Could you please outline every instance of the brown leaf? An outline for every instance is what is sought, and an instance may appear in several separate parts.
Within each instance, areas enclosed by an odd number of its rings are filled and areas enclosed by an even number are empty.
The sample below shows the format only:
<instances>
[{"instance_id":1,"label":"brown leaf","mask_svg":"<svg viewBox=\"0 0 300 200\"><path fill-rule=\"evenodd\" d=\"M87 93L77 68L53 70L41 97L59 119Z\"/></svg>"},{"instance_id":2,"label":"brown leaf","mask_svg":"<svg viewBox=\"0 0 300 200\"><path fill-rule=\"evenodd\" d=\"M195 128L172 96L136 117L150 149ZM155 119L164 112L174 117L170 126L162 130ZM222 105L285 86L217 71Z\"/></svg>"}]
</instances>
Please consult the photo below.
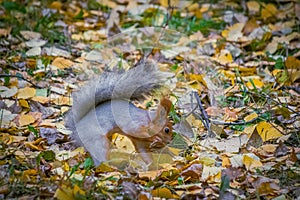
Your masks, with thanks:
<instances>
[{"instance_id":1,"label":"brown leaf","mask_svg":"<svg viewBox=\"0 0 300 200\"><path fill-rule=\"evenodd\" d=\"M285 66L289 69L300 69L300 60L299 60L296 58L292 56L288 56L285 62Z\"/></svg>"},{"instance_id":2,"label":"brown leaf","mask_svg":"<svg viewBox=\"0 0 300 200\"><path fill-rule=\"evenodd\" d=\"M198 164L197 163L193 164L181 172L180 175L184 177L186 179L188 179L194 182L195 181L199 181L201 177L203 168L202 164Z\"/></svg>"},{"instance_id":3,"label":"brown leaf","mask_svg":"<svg viewBox=\"0 0 300 200\"><path fill-rule=\"evenodd\" d=\"M280 188L277 180L271 179L264 177L258 177L252 184L257 191L259 195L268 195L273 194L273 195L279 192Z\"/></svg>"},{"instance_id":4,"label":"brown leaf","mask_svg":"<svg viewBox=\"0 0 300 200\"><path fill-rule=\"evenodd\" d=\"M280 142L274 153L275 157L279 157L287 155L289 153L289 149L286 145L281 142Z\"/></svg>"}]
</instances>

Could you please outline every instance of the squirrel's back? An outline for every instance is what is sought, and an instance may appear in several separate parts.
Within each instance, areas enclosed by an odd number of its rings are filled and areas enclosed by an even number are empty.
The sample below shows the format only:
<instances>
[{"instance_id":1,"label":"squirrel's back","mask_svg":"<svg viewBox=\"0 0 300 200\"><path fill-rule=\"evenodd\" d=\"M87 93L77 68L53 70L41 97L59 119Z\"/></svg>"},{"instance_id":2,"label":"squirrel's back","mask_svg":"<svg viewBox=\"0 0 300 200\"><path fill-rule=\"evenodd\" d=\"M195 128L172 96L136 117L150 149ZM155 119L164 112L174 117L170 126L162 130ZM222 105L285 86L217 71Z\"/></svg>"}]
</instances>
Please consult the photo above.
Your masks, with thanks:
<instances>
[{"instance_id":1,"label":"squirrel's back","mask_svg":"<svg viewBox=\"0 0 300 200\"><path fill-rule=\"evenodd\" d=\"M141 62L135 67L131 69L126 72L105 72L98 77L99 78L94 79L81 88L81 89L73 94L73 105L67 116L66 121L67 126L72 128L71 121L77 122L91 110L95 108L97 105L109 100L116 99L137 99L141 98L144 94L152 91L155 87L159 86L161 82L165 79L164 73L158 70L157 65L151 60L147 60Z\"/></svg>"},{"instance_id":2,"label":"squirrel's back","mask_svg":"<svg viewBox=\"0 0 300 200\"><path fill-rule=\"evenodd\" d=\"M125 72L105 72L97 78L92 80L84 86L78 91L73 93L73 105L71 109L67 114L65 119L66 125L73 132L71 137L76 140L77 143L83 145L92 155L97 164L105 159L101 149L107 148L106 134L111 128L115 127L115 123L120 123L119 126L122 131L126 132L126 129L131 130L136 129L133 125L137 126L142 125L146 127L147 120L149 122L147 111L144 112L137 108L133 108L129 101L131 99L139 99L146 93L150 92L162 83L161 82L166 78L165 73L159 71L157 65L151 60L141 62L135 67ZM130 117L132 113L130 110L133 112L142 112L141 118L145 118L145 123L138 124L135 121L131 122ZM109 103L106 106L106 102L114 102L114 105ZM100 119L102 123L98 123ZM106 123L102 122L106 119Z\"/></svg>"}]
</instances>

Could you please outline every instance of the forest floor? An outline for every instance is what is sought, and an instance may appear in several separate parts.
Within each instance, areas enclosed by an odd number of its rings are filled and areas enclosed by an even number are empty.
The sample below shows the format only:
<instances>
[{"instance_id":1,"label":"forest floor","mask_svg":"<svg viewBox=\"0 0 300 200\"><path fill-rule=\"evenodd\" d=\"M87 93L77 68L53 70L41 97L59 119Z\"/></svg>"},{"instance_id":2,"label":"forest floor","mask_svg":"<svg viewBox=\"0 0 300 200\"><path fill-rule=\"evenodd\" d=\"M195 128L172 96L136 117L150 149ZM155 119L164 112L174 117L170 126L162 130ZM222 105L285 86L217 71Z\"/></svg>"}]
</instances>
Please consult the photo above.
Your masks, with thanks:
<instances>
[{"instance_id":1,"label":"forest floor","mask_svg":"<svg viewBox=\"0 0 300 200\"><path fill-rule=\"evenodd\" d=\"M155 0L150 3L140 0L106 0L16 1L0 0L0 131L0 199L200 199L299 199L300 193L300 36L300 2L293 0L265 1L219 1L213 0L201 1ZM170 113L176 135L168 150L172 154L153 152L154 165L149 168L137 157L129 139L120 135L114 135L115 146L110 154L118 159L114 164L104 163L95 167L88 153L82 148L74 148L69 138L70 132L64 125L64 116L72 105L72 93L92 77L105 71L120 68L127 70L141 59L146 57L156 61L160 69L171 75L161 92L169 96L174 106ZM155 95L135 104L145 108L155 107L159 95Z\"/></svg>"}]
</instances>

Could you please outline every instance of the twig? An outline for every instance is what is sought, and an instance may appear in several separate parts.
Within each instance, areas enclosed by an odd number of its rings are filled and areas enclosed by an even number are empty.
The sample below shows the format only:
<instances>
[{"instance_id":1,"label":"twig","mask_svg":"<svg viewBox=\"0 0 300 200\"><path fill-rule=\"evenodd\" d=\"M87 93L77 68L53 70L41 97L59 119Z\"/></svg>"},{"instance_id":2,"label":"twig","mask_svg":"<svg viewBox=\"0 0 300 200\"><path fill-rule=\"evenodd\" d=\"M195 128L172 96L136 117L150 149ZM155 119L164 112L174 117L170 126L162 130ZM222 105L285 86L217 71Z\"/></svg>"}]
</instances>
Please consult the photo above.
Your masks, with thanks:
<instances>
[{"instance_id":1,"label":"twig","mask_svg":"<svg viewBox=\"0 0 300 200\"><path fill-rule=\"evenodd\" d=\"M209 130L210 130L210 121L206 112L198 95L197 92L193 92L194 95L196 99L201 113L205 123L204 124L205 128Z\"/></svg>"},{"instance_id":2,"label":"twig","mask_svg":"<svg viewBox=\"0 0 300 200\"><path fill-rule=\"evenodd\" d=\"M249 124L255 122L258 118L259 117L252 119L253 120L238 122L228 122L220 121L210 120L211 123L217 125L244 125Z\"/></svg>"}]
</instances>

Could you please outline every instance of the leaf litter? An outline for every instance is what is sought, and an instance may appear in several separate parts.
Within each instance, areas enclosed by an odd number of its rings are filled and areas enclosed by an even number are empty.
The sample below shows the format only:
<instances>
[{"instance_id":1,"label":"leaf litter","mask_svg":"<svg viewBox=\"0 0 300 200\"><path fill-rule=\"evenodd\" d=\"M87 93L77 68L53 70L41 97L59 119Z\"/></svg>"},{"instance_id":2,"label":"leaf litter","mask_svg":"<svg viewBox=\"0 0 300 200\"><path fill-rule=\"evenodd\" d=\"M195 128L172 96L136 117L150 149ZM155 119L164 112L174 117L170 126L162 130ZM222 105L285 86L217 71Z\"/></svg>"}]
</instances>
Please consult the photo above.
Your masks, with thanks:
<instances>
[{"instance_id":1,"label":"leaf litter","mask_svg":"<svg viewBox=\"0 0 300 200\"><path fill-rule=\"evenodd\" d=\"M111 199L236 199L297 199L300 193L300 177L299 162L300 154L299 85L300 75L299 14L300 4L296 1L248 1L241 4L235 1L198 2L188 1L170 1L160 0L147 4L141 1L77 1L59 2L29 1L26 5L20 2L2 1L0 30L1 78L0 95L1 99L0 166L0 197L4 198ZM82 86L84 82L108 69L112 70L116 67L128 68L145 56L156 59L160 68L174 76L169 79L164 93L170 94L175 109L169 114L177 126L175 130L178 134L169 148L173 156L163 153L153 153L155 165L150 169L137 157L128 138L118 135L114 135L116 148L112 149L111 156L120 159L94 167L90 156L81 148L74 149L68 137L70 133L64 126L63 116L72 104L71 91ZM144 107L154 100L148 97L145 102L137 102Z\"/></svg>"}]
</instances>

